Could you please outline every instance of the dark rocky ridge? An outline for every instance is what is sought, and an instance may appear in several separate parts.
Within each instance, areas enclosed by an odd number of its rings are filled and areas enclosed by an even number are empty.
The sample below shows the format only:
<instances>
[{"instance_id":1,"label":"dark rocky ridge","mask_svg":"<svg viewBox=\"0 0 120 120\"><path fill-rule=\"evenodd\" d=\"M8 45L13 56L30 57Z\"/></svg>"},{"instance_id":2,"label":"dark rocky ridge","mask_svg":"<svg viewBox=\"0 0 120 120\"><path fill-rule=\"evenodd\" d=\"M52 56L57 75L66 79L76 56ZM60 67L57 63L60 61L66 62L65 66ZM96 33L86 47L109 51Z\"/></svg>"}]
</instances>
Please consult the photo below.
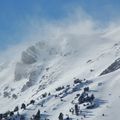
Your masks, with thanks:
<instances>
[{"instance_id":1,"label":"dark rocky ridge","mask_svg":"<svg viewBox=\"0 0 120 120\"><path fill-rule=\"evenodd\" d=\"M106 69L100 74L100 76L103 75L113 72L119 69L120 69L120 58L116 59L118 60L114 60L116 61L114 62Z\"/></svg>"}]
</instances>

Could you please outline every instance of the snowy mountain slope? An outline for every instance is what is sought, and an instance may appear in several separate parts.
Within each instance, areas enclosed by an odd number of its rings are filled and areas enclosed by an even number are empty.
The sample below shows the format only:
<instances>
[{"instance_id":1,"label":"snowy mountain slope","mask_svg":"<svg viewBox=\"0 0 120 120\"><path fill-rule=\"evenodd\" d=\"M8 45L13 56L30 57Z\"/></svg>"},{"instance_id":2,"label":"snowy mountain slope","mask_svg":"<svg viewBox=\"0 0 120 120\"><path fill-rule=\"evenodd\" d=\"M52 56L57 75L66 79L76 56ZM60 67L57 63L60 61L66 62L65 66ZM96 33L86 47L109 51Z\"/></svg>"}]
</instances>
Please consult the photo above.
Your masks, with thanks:
<instances>
[{"instance_id":1,"label":"snowy mountain slope","mask_svg":"<svg viewBox=\"0 0 120 120\"><path fill-rule=\"evenodd\" d=\"M42 118L48 117L51 120L57 120L59 113L63 111L64 115L69 114L70 117L76 120L81 118L85 114L87 118L86 119L94 120L98 119L113 120L114 117L116 117L116 120L119 120L119 104L120 106L119 99L119 74L120 70L115 71L107 75L99 76L103 71L107 68L116 60L120 57L120 45L119 39L109 39L109 34L101 34L97 33L89 35L69 35L62 39L56 39L52 41L52 42L48 40L39 42L31 46L21 53L21 59L17 60L12 60L7 64L2 64L0 67L0 108L2 108L0 111L2 114L8 110L13 110L17 104L20 107L22 103L28 104L30 100L35 99L35 105L31 105L26 108L28 109L24 111L22 110L18 111L22 114L25 114L28 119L40 109L43 117ZM76 94L82 94L84 87L88 87L89 85L90 89L89 95L90 94L94 93L96 98L95 101L97 107L91 110L86 110L84 105L80 105L80 107L83 112L81 116L72 115L69 111L70 108L75 106L70 102L75 99ZM82 84L75 85L73 81L77 78L81 79L83 80ZM42 98L43 93L51 93L46 98ZM64 86L64 89L61 90L56 92L56 88ZM54 97L58 95L63 98L62 102L59 97ZM73 102L77 103L77 99ZM101 116L104 112L105 116ZM85 78L88 81L84 81ZM43 104L43 107L40 105Z\"/></svg>"}]
</instances>

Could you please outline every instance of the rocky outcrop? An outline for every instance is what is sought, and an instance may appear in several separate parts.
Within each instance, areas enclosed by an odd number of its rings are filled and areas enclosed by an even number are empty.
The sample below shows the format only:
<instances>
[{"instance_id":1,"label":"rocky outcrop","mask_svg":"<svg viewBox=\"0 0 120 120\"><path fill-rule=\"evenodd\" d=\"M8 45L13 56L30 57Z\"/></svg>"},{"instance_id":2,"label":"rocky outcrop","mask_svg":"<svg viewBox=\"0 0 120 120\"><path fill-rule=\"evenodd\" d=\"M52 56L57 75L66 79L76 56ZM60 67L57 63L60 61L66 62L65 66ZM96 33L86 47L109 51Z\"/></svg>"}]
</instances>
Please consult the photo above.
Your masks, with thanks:
<instances>
[{"instance_id":1,"label":"rocky outcrop","mask_svg":"<svg viewBox=\"0 0 120 120\"><path fill-rule=\"evenodd\" d=\"M114 62L106 69L100 74L100 76L103 75L113 72L119 69L120 69L120 58L116 60L114 61L116 62Z\"/></svg>"}]
</instances>

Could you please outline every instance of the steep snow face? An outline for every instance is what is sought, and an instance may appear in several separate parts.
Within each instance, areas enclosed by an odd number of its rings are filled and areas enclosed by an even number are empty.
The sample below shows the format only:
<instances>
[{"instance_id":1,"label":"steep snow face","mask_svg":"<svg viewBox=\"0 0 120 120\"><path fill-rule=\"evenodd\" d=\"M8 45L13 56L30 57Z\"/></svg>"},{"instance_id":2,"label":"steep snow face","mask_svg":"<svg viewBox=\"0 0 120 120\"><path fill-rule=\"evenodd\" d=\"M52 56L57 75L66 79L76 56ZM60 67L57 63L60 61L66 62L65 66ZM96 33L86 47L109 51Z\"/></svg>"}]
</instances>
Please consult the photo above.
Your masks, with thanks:
<instances>
[{"instance_id":1,"label":"steep snow face","mask_svg":"<svg viewBox=\"0 0 120 120\"><path fill-rule=\"evenodd\" d=\"M105 90L106 94L109 94L108 88L110 84L114 89L114 83L116 86L117 79L116 83L114 80L117 73L119 79L118 71L109 75L98 78L99 74L103 71L117 59L120 58L120 47L119 40L109 40L105 36L97 33L89 35L66 35L65 37L61 36L61 39L57 39L42 41L32 45L21 53L21 60L13 60L7 64L0 65L0 100L1 100L0 104L0 108L2 108L0 112L4 112L8 110L12 110L16 105L20 106L23 102L27 104L32 99L34 99L38 102L33 106L29 106L27 111L20 111L20 113L25 114L29 118L33 114L39 109L42 109L41 112L48 115L51 120L56 120L60 112L62 111L66 114L69 114L68 110L72 107L71 102L77 94L81 93L84 87L89 86L97 98L99 103L102 102L105 104L109 97L102 96ZM81 86L72 84L75 78L86 79L90 82L85 83ZM58 93L55 89L63 85L66 88L62 92ZM53 97L58 94L62 94L61 95L66 102L61 102L59 98ZM49 92L53 95L48 96L42 100L41 97L45 92L49 93ZM105 110L103 105L102 109L96 108L98 113L103 114L101 113ZM115 100L113 95L110 105L112 106L112 102ZM100 116L94 110L92 111L96 116ZM97 119L95 117L91 117L85 112L90 118L87 119ZM97 87L99 83L103 83L101 87ZM65 95L64 93L66 90L69 94ZM42 102L45 106L41 108ZM70 116L76 119L78 118L75 116ZM109 91L116 94L114 95L117 96L116 92ZM77 89L77 91L73 92L72 91ZM45 110L48 113L44 113ZM117 87L116 91L119 89ZM84 107L82 106L82 107L84 111ZM110 83L107 81L111 81ZM105 99L105 101L101 101Z\"/></svg>"}]
</instances>

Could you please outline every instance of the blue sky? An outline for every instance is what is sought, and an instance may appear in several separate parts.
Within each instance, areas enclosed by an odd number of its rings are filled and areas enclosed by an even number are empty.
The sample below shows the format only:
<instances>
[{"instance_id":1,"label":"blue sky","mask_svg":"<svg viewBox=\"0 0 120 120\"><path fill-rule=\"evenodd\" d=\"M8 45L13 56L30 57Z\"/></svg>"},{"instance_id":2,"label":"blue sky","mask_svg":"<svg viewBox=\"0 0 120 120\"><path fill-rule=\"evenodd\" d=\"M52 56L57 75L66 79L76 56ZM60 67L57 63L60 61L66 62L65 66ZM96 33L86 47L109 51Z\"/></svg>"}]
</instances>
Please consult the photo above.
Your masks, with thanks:
<instances>
[{"instance_id":1,"label":"blue sky","mask_svg":"<svg viewBox=\"0 0 120 120\"><path fill-rule=\"evenodd\" d=\"M86 13L93 17L93 19L97 20L104 24L108 23L110 21L114 20L119 19L120 15L119 13L120 9L120 0L0 0L0 50L2 50L6 49L9 45L14 44L21 42L23 37L28 32L25 26L29 26L29 18L38 19L36 20L43 19L50 21L56 21L61 20L66 17L66 16L70 10L68 9L80 7L84 10L86 11Z\"/></svg>"}]
</instances>

